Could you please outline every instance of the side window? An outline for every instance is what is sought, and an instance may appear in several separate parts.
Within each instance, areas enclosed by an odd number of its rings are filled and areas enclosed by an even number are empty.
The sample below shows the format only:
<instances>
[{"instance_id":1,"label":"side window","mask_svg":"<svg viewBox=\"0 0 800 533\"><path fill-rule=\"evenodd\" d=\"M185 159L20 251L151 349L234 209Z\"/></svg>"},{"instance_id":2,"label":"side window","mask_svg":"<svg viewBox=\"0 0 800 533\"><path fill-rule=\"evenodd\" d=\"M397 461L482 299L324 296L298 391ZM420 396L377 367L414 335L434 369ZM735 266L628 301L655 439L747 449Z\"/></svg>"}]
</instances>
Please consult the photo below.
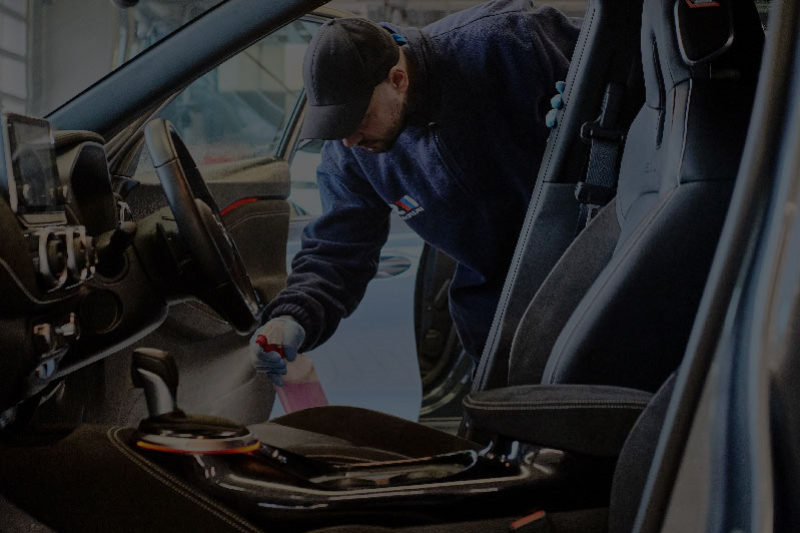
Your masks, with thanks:
<instances>
[{"instance_id":1,"label":"side window","mask_svg":"<svg viewBox=\"0 0 800 533\"><path fill-rule=\"evenodd\" d=\"M770 5L770 0L754 0L759 13L763 27L768 29L768 21Z\"/></svg>"},{"instance_id":2,"label":"side window","mask_svg":"<svg viewBox=\"0 0 800 533\"><path fill-rule=\"evenodd\" d=\"M302 93L302 61L309 41L319 25L315 22L299 20L284 27L228 60L192 83L157 115L173 123L199 166L235 162L253 158L273 156L276 152L294 108ZM137 169L136 177L144 182L155 178L148 154L144 153Z\"/></svg>"},{"instance_id":3,"label":"side window","mask_svg":"<svg viewBox=\"0 0 800 533\"><path fill-rule=\"evenodd\" d=\"M315 217L322 214L321 200L316 175L316 170L321 161L321 152L324 141L318 140L307 140L300 143L293 155L290 168L291 182L291 194L289 198L293 206L292 215L297 216L310 216Z\"/></svg>"}]
</instances>

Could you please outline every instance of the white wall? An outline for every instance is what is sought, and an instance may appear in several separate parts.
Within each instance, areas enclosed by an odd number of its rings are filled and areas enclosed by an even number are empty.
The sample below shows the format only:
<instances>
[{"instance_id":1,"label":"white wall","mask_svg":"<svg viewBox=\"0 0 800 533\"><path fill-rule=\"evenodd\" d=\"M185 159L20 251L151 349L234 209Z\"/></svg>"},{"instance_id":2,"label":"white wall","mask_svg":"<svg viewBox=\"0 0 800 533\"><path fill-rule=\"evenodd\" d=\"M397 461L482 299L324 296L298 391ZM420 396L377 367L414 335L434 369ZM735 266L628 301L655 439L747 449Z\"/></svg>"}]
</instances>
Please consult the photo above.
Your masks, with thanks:
<instances>
[{"instance_id":1,"label":"white wall","mask_svg":"<svg viewBox=\"0 0 800 533\"><path fill-rule=\"evenodd\" d=\"M38 11L34 11L33 26L37 61L31 65L32 82L37 92L31 94L29 105L30 112L37 115L49 112L110 71L119 32L118 24L110 24L109 20L116 20L117 9L107 0L59 0L55 2L35 2ZM80 17L74 15L80 11Z\"/></svg>"},{"instance_id":2,"label":"white wall","mask_svg":"<svg viewBox=\"0 0 800 533\"><path fill-rule=\"evenodd\" d=\"M0 109L7 111L24 112L28 94L28 72L27 68L28 52L27 34L28 6L26 0L0 0Z\"/></svg>"}]
</instances>

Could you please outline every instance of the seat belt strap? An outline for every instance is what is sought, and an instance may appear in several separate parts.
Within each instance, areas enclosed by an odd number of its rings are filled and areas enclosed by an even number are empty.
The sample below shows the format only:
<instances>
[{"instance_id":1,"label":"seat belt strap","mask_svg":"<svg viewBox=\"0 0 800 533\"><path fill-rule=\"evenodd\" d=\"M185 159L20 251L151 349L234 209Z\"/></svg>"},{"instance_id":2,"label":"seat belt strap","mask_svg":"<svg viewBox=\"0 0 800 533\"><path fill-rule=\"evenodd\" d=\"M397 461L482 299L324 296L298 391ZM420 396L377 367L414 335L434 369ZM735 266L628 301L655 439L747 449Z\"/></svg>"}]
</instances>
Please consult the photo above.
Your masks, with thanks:
<instances>
[{"instance_id":1,"label":"seat belt strap","mask_svg":"<svg viewBox=\"0 0 800 533\"><path fill-rule=\"evenodd\" d=\"M588 165L585 180L577 183L575 193L576 199L581 203L580 214L577 230L578 234L586 226L602 207L615 196L618 176L618 163L625 135L617 127L625 89L624 85L616 82L609 82L606 88L600 115L596 120L583 124L581 131L581 139L591 145Z\"/></svg>"}]
</instances>

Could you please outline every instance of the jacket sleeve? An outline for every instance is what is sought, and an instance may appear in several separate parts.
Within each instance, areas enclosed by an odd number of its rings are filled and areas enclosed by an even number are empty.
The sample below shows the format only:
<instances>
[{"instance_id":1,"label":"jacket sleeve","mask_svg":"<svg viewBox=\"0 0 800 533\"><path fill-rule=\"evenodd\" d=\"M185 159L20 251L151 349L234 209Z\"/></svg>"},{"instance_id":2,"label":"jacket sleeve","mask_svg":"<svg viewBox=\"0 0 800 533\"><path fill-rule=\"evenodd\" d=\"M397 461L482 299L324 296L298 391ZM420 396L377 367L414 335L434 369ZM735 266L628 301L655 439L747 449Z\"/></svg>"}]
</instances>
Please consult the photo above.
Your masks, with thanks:
<instances>
[{"instance_id":1,"label":"jacket sleeve","mask_svg":"<svg viewBox=\"0 0 800 533\"><path fill-rule=\"evenodd\" d=\"M334 333L341 319L351 315L363 297L368 283L376 275L380 251L388 237L390 208L378 195L363 175L361 168L348 149L344 148L339 140L325 143L317 176L324 214L307 225L302 235L301 250L292 261L292 270L287 280L287 285L268 306L265 316L272 318L282 315L290 315L300 323L306 332L306 338L301 350L309 351L323 343Z\"/></svg>"}]
</instances>

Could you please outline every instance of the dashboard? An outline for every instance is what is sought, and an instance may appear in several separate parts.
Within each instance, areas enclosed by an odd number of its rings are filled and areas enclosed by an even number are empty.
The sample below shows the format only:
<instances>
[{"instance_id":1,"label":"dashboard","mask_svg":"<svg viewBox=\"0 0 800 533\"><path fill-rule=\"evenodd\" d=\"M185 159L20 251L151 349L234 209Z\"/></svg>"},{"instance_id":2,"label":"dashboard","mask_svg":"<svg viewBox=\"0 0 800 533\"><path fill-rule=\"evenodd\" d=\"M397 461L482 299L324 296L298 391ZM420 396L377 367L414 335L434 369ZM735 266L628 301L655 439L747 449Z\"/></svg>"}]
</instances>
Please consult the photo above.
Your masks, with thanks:
<instances>
[{"instance_id":1,"label":"dashboard","mask_svg":"<svg viewBox=\"0 0 800 533\"><path fill-rule=\"evenodd\" d=\"M85 226L79 223L71 224L67 216L67 207L70 202L70 187L60 179L56 162L54 138L49 124L43 120L12 114L4 114L0 119L3 146L0 185L6 205L16 217L28 249L36 281L26 288L42 294L81 284L91 277L94 273L97 260L92 236L87 235Z\"/></svg>"},{"instance_id":2,"label":"dashboard","mask_svg":"<svg viewBox=\"0 0 800 533\"><path fill-rule=\"evenodd\" d=\"M54 132L46 120L4 112L0 117L0 308L0 356L3 370L0 374L0 428L13 421L13 407L23 400L43 391L60 377L118 348L140 331L152 329L166 314L164 300L131 288L131 283L142 287L142 280L131 274L134 253L129 247L136 227L121 230L117 204L102 138L92 132ZM135 294L138 301L147 300L143 314L149 318L127 323L125 293Z\"/></svg>"}]
</instances>

